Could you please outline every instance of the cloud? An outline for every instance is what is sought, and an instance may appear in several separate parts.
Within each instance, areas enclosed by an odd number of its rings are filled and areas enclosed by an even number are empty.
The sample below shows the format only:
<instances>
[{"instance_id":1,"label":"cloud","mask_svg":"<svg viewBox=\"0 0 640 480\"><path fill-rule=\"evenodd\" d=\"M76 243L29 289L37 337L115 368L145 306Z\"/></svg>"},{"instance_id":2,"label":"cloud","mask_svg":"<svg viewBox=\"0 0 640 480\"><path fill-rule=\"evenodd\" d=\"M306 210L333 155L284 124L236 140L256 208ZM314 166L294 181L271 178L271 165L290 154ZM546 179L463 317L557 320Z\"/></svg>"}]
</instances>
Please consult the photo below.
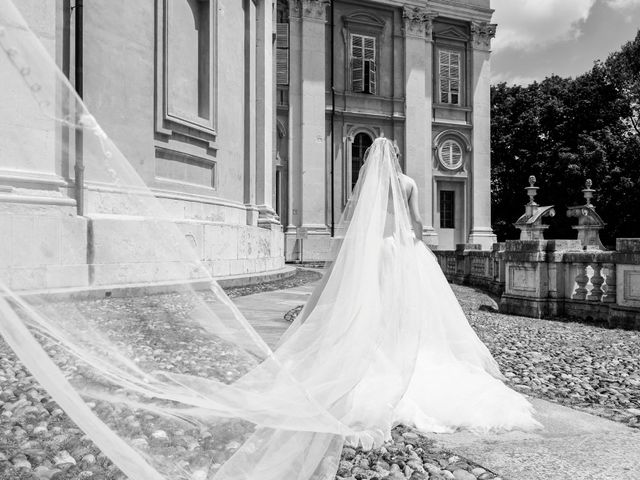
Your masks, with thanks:
<instances>
[{"instance_id":1,"label":"cloud","mask_svg":"<svg viewBox=\"0 0 640 480\"><path fill-rule=\"evenodd\" d=\"M492 6L495 10L493 21L499 24L493 46L493 52L509 49L530 50L558 42L577 38L580 34L580 24L588 18L590 11L596 0L492 0ZM621 4L628 3L636 3L640 0L607 0Z\"/></svg>"},{"instance_id":2,"label":"cloud","mask_svg":"<svg viewBox=\"0 0 640 480\"><path fill-rule=\"evenodd\" d=\"M492 83L501 82L527 84L534 80L540 80L552 74L575 77L589 70L596 59L605 60L611 52L617 51L625 43L636 37L640 23L640 0L595 0L588 10L584 19L584 13L590 2L579 2L572 0L555 0L556 7L560 7L562 2L573 3L576 11L562 22L551 19L557 12L550 15L547 2L542 2L536 5L523 0L492 0L492 6L495 10L494 18L499 24L497 33L515 32L502 38L510 40L509 44L498 49L493 48L492 62ZM520 12L515 11L513 4L520 6ZM628 7L622 8L622 3L627 3ZM533 16L537 12L538 17Z\"/></svg>"},{"instance_id":3,"label":"cloud","mask_svg":"<svg viewBox=\"0 0 640 480\"><path fill-rule=\"evenodd\" d=\"M608 5L612 8L622 10L635 8L640 7L640 0L607 0Z\"/></svg>"},{"instance_id":4,"label":"cloud","mask_svg":"<svg viewBox=\"0 0 640 480\"><path fill-rule=\"evenodd\" d=\"M528 85L540 79L533 75L529 76L518 75L508 71L506 72L497 72L499 73L492 72L491 80L491 84L496 84L504 82L510 85L514 84L521 85Z\"/></svg>"}]
</instances>

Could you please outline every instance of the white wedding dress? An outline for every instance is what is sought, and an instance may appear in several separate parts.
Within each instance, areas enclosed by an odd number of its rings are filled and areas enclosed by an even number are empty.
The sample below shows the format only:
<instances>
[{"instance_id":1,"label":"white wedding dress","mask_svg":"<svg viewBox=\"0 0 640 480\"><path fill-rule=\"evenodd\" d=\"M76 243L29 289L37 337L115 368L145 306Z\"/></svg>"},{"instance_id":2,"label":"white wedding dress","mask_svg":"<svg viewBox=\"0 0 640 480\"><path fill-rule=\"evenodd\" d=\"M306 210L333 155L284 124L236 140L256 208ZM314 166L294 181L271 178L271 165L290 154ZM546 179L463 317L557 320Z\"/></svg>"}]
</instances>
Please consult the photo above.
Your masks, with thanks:
<instances>
[{"instance_id":1,"label":"white wedding dress","mask_svg":"<svg viewBox=\"0 0 640 480\"><path fill-rule=\"evenodd\" d=\"M173 276L162 296L111 298L93 302L67 301L46 294L22 296L0 281L0 335L64 411L131 480L333 480L344 442L370 448L383 444L396 423L410 424L425 432L447 432L461 427L477 431L537 428L529 402L503 384L496 363L468 323L432 253L412 235L405 197L398 179L400 171L391 142L378 138L369 150L364 168L338 227L332 265L299 316L272 352L216 283L172 217L93 118L10 0L0 0L0 126L13 134L3 136L7 151L20 152L21 170L35 170L44 152L56 145L60 158L74 158L74 144L65 143L63 132L83 132L87 185L86 220L117 219L125 226L116 240L138 249L142 260ZM60 221L58 225L60 238L73 238L77 233L74 222ZM193 289L194 281L201 282L209 279L212 288L205 293ZM52 264L71 252L47 250ZM100 245L117 255L118 245Z\"/></svg>"},{"instance_id":2,"label":"white wedding dress","mask_svg":"<svg viewBox=\"0 0 640 480\"><path fill-rule=\"evenodd\" d=\"M413 425L424 432L449 432L461 427L477 431L537 428L539 424L533 419L531 406L522 396L504 385L499 369L488 350L470 326L434 255L412 232L406 198L399 179L401 173L391 141L379 137L369 149L363 170L339 230L345 232L335 261L322 286L316 290L311 301L285 336L276 355L291 362L292 371L301 370L295 375L312 391L322 384L327 394L343 392L344 398L323 397L323 404L330 405L331 413L357 432L347 440L370 448L389 438L391 427L398 423ZM356 365L361 368L352 377L344 371L344 365ZM308 347L323 338L327 339L317 351ZM313 366L303 367L307 361Z\"/></svg>"}]
</instances>

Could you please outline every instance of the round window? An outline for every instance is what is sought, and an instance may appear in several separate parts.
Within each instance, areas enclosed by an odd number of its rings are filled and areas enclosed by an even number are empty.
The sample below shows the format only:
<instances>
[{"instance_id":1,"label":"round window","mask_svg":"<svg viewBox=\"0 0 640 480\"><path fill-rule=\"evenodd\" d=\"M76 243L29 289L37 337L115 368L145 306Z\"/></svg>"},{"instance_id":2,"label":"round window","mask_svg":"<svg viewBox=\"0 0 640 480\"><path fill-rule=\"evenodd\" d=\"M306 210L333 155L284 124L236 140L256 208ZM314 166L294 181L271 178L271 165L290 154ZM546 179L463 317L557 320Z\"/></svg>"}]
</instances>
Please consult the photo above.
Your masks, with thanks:
<instances>
[{"instance_id":1,"label":"round window","mask_svg":"<svg viewBox=\"0 0 640 480\"><path fill-rule=\"evenodd\" d=\"M458 142L449 138L441 144L438 150L440 163L447 169L454 170L459 169L463 162L463 152L462 148Z\"/></svg>"}]
</instances>

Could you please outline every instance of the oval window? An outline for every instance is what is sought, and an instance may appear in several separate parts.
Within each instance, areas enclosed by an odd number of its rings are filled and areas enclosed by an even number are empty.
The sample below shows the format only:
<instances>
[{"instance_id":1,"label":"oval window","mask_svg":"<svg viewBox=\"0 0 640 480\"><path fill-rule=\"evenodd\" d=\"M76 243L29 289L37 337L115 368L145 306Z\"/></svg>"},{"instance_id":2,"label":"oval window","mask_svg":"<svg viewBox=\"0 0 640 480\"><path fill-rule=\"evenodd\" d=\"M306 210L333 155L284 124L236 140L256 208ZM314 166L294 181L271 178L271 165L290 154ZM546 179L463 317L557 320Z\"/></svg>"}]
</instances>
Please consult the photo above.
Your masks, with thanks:
<instances>
[{"instance_id":1,"label":"oval window","mask_svg":"<svg viewBox=\"0 0 640 480\"><path fill-rule=\"evenodd\" d=\"M440 163L447 169L454 170L459 169L463 162L463 150L459 143L454 140L449 139L442 143L438 150Z\"/></svg>"}]
</instances>

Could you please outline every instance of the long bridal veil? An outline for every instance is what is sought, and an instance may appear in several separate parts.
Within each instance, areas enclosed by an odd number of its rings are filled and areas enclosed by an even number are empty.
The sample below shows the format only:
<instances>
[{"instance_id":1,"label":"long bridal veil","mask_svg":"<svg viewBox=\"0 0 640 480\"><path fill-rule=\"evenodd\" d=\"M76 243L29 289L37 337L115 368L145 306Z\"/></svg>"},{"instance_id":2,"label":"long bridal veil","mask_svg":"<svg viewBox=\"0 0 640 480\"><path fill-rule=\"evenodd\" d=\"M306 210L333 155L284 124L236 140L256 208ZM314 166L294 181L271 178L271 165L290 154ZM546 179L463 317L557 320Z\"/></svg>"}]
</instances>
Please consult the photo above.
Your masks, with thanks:
<instances>
[{"instance_id":1,"label":"long bridal veil","mask_svg":"<svg viewBox=\"0 0 640 480\"><path fill-rule=\"evenodd\" d=\"M60 164L70 178L80 133L86 182L84 217L77 217L64 181L45 191L26 187L29 181L2 192L2 202L11 207L5 231L12 249L4 271L12 274L0 280L0 335L48 393L129 479L331 480L335 474L344 441L370 448L388 439L392 426L400 420L422 424L425 429L456 426L456 421L442 404L425 406L422 375L440 383L445 365L461 367L480 389L494 384L493 394L517 405L512 419L482 418L483 409L459 425L486 428L530 427L528 404L504 393L496 363L471 330L436 264L424 245L415 242L399 177L400 171L392 144L384 139L375 140L339 226L332 266L299 317L285 334L276 350L272 352L210 275L207 261L200 258L159 195L150 190L83 104L10 0L0 0L0 127L3 131L0 158L17 177L28 172L48 171ZM65 272L85 278L88 287L105 273L134 284L145 281L141 272L152 270L164 281L155 294L140 296L121 294L94 300L38 290L37 275L53 275L60 264ZM99 227L105 239L94 252L75 251ZM28 292L18 291L10 281L18 275L31 275L34 287ZM139 263L131 264L121 258L122 250L134 251ZM15 241L25 231L32 236L27 241ZM56 234L42 239L40 227ZM479 408L492 403L477 399Z\"/></svg>"}]
</instances>

